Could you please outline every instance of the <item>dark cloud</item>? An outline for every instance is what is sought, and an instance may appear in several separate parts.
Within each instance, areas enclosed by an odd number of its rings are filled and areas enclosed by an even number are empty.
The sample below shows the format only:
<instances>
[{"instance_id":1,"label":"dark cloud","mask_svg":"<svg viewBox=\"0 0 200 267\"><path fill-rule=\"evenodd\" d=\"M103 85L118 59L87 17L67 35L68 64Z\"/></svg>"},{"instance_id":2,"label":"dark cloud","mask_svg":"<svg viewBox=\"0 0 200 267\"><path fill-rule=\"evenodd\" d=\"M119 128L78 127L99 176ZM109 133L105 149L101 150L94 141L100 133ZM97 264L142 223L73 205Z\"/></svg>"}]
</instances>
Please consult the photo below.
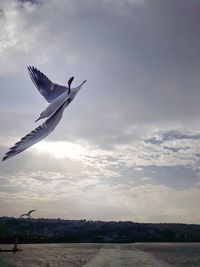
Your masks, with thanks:
<instances>
[{"instance_id":1,"label":"dark cloud","mask_svg":"<svg viewBox=\"0 0 200 267\"><path fill-rule=\"evenodd\" d=\"M24 4L25 3L37 4L41 2L41 0L17 0L20 2Z\"/></svg>"},{"instance_id":2,"label":"dark cloud","mask_svg":"<svg viewBox=\"0 0 200 267\"><path fill-rule=\"evenodd\" d=\"M179 131L171 130L172 131L163 132L162 134L162 132L156 136L153 137L145 141L148 143L157 144L161 144L166 141L175 140L180 140L184 139L193 140L199 140L200 138L200 134L194 134L184 133Z\"/></svg>"}]
</instances>

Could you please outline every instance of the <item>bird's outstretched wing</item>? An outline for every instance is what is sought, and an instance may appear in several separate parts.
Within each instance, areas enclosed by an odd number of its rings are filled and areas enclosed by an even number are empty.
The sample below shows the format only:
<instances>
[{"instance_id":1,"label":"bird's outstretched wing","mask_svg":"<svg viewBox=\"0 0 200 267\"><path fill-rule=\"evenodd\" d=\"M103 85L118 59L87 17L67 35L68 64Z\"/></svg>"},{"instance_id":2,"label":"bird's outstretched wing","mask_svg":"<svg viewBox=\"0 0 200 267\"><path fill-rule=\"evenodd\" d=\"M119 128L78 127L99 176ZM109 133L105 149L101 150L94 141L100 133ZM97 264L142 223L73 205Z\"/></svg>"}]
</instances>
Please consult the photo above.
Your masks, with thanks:
<instances>
[{"instance_id":1,"label":"bird's outstretched wing","mask_svg":"<svg viewBox=\"0 0 200 267\"><path fill-rule=\"evenodd\" d=\"M32 212L36 211L35 208L34 210L30 210L28 213L29 216Z\"/></svg>"},{"instance_id":2,"label":"bird's outstretched wing","mask_svg":"<svg viewBox=\"0 0 200 267\"><path fill-rule=\"evenodd\" d=\"M66 86L59 85L54 83L47 77L41 72L34 67L32 66L28 66L27 68L30 76L34 84L38 90L48 102L51 102L60 95L67 91L68 91L68 87Z\"/></svg>"},{"instance_id":3,"label":"bird's outstretched wing","mask_svg":"<svg viewBox=\"0 0 200 267\"><path fill-rule=\"evenodd\" d=\"M60 106L56 112L52 115L42 124L25 136L18 142L12 147L9 150L5 155L2 160L6 160L25 150L41 140L50 134L55 128L61 119L65 108L71 101L70 97Z\"/></svg>"}]
</instances>

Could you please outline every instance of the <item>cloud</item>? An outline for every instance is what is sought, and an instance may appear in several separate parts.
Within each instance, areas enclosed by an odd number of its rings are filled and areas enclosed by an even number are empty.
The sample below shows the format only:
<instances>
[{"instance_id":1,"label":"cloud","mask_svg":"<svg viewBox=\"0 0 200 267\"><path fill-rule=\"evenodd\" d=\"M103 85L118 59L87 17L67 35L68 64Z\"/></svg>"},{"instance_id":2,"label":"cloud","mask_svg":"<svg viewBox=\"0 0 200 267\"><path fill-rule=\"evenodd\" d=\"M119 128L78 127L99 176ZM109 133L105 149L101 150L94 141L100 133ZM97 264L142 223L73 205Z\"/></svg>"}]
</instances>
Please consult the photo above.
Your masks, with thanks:
<instances>
[{"instance_id":1,"label":"cloud","mask_svg":"<svg viewBox=\"0 0 200 267\"><path fill-rule=\"evenodd\" d=\"M119 220L147 221L154 222L182 222L193 223L199 219L198 207L199 199L199 188L181 189L173 189L167 186L148 184L137 186L129 184L125 185L124 183L114 185L107 183L101 179L89 179L87 178L78 180L66 177L65 182L61 174L49 173L49 178L46 173L29 173L29 178L26 173L20 175L8 177L11 183L9 190L9 185L0 192L2 203L2 208L7 206L10 203L15 203L16 210L24 210L31 206L37 208L38 214L35 214L36 217L40 216L45 217L45 216L56 217L55 216L66 218L86 218L110 220L112 219ZM47 176L46 180L37 179L37 175L39 177ZM8 216L10 211L3 210ZM15 188L21 188L21 191L15 190ZM65 210L62 209L64 204Z\"/></svg>"},{"instance_id":2,"label":"cloud","mask_svg":"<svg viewBox=\"0 0 200 267\"><path fill-rule=\"evenodd\" d=\"M199 5L197 1L177 1L168 2L134 0L118 1L107 0L97 1L68 1L62 0L58 3L53 0L32 1L2 0L1 4L0 53L0 74L2 91L0 101L0 122L1 126L0 147L1 156L20 138L36 127L33 122L47 104L32 83L26 69L26 65L35 65L53 81L64 84L71 75L75 76L74 86L86 78L88 81L75 100L66 110L62 120L56 129L47 139L12 159L0 165L1 175L0 181L3 212L15 214L33 204L42 211L37 215L56 216L67 216L62 209L62 203L68 203L68 215L74 217L84 217L162 221L167 220L199 221L195 212L196 204L192 207L192 202L198 203L199 170L199 157L200 153L199 140L200 135L199 116L200 112L199 99L199 49L200 41L198 29L199 21ZM15 201L16 211L12 206L11 199Z\"/></svg>"},{"instance_id":3,"label":"cloud","mask_svg":"<svg viewBox=\"0 0 200 267\"><path fill-rule=\"evenodd\" d=\"M181 131L170 130L172 131L160 132L159 134L157 133L154 134L153 138L146 140L147 143L160 144L166 141L178 140L189 139L199 140L200 138L200 134L196 134L180 132Z\"/></svg>"},{"instance_id":4,"label":"cloud","mask_svg":"<svg viewBox=\"0 0 200 267\"><path fill-rule=\"evenodd\" d=\"M141 180L144 181L151 181L153 179L150 177L142 177Z\"/></svg>"}]
</instances>

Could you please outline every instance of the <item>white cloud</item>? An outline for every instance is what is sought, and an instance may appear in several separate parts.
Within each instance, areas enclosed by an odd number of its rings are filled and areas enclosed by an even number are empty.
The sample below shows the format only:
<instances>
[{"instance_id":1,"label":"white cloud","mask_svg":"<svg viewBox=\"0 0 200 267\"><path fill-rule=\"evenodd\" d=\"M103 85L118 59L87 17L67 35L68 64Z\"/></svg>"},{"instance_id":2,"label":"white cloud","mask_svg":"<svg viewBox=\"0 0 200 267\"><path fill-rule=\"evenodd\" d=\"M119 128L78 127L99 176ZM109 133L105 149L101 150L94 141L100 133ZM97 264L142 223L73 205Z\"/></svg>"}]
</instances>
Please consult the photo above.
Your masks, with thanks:
<instances>
[{"instance_id":1,"label":"white cloud","mask_svg":"<svg viewBox=\"0 0 200 267\"><path fill-rule=\"evenodd\" d=\"M81 175L75 172L70 174L66 173L42 172L22 172L12 176L2 177L1 179L6 178L4 187L0 187L1 191L0 195L2 200L2 208L9 203L15 202L16 208L15 213L19 212L29 206L33 206L37 208L39 213L35 216L45 217L80 218L110 220L129 220L145 222L179 222L194 223L200 219L198 208L200 189L194 187L183 189L173 189L167 186L150 184L136 185L132 182L127 184L122 180L115 184L111 181L102 176L90 177L92 173L88 170ZM146 182L150 181L149 177L142 176L142 180ZM56 209L52 210L47 207L49 202ZM10 215L9 212L4 210L6 215ZM62 209L65 205L65 210Z\"/></svg>"},{"instance_id":2,"label":"white cloud","mask_svg":"<svg viewBox=\"0 0 200 267\"><path fill-rule=\"evenodd\" d=\"M115 176L113 172L116 172L116 176L120 174L116 167L120 164L124 164L128 167L132 167L136 170L142 170L142 167L149 166L187 166L193 168L195 171L198 167L200 150L200 144L199 139L186 138L182 139L178 139L175 137L171 140L167 140L160 143L153 143L142 141L129 142L129 144L117 145L111 150L107 150L101 149L85 140L79 140L75 143L65 142L47 142L49 141L42 142L35 146L36 151L52 154L55 158L69 158L75 160L81 161L85 164L96 168L99 170L108 171L109 169L113 171L110 176ZM159 135L158 131L157 135Z\"/></svg>"},{"instance_id":3,"label":"white cloud","mask_svg":"<svg viewBox=\"0 0 200 267\"><path fill-rule=\"evenodd\" d=\"M23 3L16 0L11 0L5 1L2 2L3 17L0 22L4 23L0 29L1 42L0 43L0 53L1 57L0 64L0 73L3 74L15 72L19 72L20 68L24 68L31 63L37 65L43 66L51 61L55 60L56 57L60 57L60 49L67 51L67 55L62 55L62 58L67 62L74 61L75 55L72 50L73 48L69 46L67 37L71 32L69 28L66 28L64 24L62 26L62 20L66 14L66 20L71 10L70 7L71 6L70 1L63 4L61 3L62 9L53 1L49 1L48 4L44 2L38 2L38 4L33 4L30 2ZM60 12L61 20L56 19ZM66 37L62 38L63 32ZM57 8L57 12L53 11ZM44 19L48 16L48 20Z\"/></svg>"},{"instance_id":4,"label":"white cloud","mask_svg":"<svg viewBox=\"0 0 200 267\"><path fill-rule=\"evenodd\" d=\"M154 180L150 177L141 177L141 180L144 181L149 181Z\"/></svg>"},{"instance_id":5,"label":"white cloud","mask_svg":"<svg viewBox=\"0 0 200 267\"><path fill-rule=\"evenodd\" d=\"M30 204L35 204L48 216L59 215L66 216L62 210L62 203L70 203L67 209L70 216L86 216L98 218L106 218L161 221L168 220L198 221L199 217L196 213L199 190L194 188L194 178L187 190L175 189L162 185L162 179L157 177L156 168L175 167L189 167L199 176L199 162L200 148L199 139L191 136L199 133L199 65L198 54L199 48L198 27L193 27L195 18L185 7L186 16L173 9L174 16L169 20L166 12L154 1L145 5L146 1L133 0L117 1L110 0L98 1L71 1L61 0L58 5L56 0L42 1L32 5L30 1L4 0L1 3L0 30L0 74L2 83L1 108L1 131L0 142L2 151L6 152L5 146L12 144L34 127L32 123L46 103L39 95L31 83L25 69L26 65L35 65L51 79L64 84L70 74L75 74L77 81L88 78L88 84L65 113L59 126L47 139L0 166L3 175L1 195L6 207L10 199L14 200L18 210L22 204L26 208L25 200ZM166 139L166 132L173 130L183 133L189 131L188 137L180 138L176 136ZM145 173L146 168L154 166L154 173ZM187 27L178 26L185 24L185 17L188 18ZM47 201L54 207L52 211L48 208ZM182 45L188 40L191 42L191 46Z\"/></svg>"},{"instance_id":6,"label":"white cloud","mask_svg":"<svg viewBox=\"0 0 200 267\"><path fill-rule=\"evenodd\" d=\"M119 162L133 167L138 166L152 166L150 165L157 166L188 166L196 169L198 165L199 161L199 157L198 156L200 152L200 147L199 140L184 139L178 140L166 141L161 144L155 144L143 142L139 142L126 145L118 145L116 150L119 154Z\"/></svg>"}]
</instances>

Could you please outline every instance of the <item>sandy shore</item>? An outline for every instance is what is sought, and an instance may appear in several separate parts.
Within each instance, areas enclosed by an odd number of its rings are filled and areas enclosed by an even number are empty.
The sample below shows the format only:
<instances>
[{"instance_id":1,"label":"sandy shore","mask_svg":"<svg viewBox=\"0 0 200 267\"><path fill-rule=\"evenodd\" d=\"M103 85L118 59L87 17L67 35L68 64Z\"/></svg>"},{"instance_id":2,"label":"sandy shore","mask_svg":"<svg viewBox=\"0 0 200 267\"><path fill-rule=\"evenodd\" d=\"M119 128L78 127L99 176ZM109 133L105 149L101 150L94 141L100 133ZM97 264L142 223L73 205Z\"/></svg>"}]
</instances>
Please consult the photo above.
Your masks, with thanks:
<instances>
[{"instance_id":1,"label":"sandy shore","mask_svg":"<svg viewBox=\"0 0 200 267\"><path fill-rule=\"evenodd\" d=\"M0 258L0 267L120 267L154 267L185 266L189 267L200 266L200 243L145 243L135 244L43 244L21 245L23 251L15 254L11 253L1 253ZM1 248L7 248L12 246L6 245L0 245Z\"/></svg>"}]
</instances>

